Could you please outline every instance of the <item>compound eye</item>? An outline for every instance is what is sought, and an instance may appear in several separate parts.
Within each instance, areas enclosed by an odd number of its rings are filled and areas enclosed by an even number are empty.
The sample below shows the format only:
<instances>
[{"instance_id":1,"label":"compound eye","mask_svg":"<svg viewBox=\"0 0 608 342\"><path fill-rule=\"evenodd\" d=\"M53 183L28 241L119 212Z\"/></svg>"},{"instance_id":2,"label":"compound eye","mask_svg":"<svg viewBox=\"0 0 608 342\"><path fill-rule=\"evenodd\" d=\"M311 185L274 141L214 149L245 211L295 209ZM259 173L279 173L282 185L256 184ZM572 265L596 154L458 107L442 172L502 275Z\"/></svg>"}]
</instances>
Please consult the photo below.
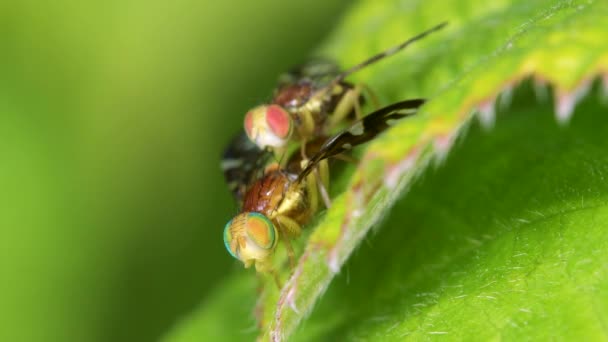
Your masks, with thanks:
<instances>
[{"instance_id":1,"label":"compound eye","mask_svg":"<svg viewBox=\"0 0 608 342\"><path fill-rule=\"evenodd\" d=\"M276 136L281 139L287 140L291 134L292 130L292 119L289 113L281 107L277 105L272 105L267 107L266 114L266 120L269 127L272 132Z\"/></svg>"},{"instance_id":2,"label":"compound eye","mask_svg":"<svg viewBox=\"0 0 608 342\"><path fill-rule=\"evenodd\" d=\"M231 256L237 259L240 259L237 255L235 250L233 250L233 247L237 247L237 243L233 243L233 237L230 229L232 225L233 220L232 220L227 223L225 227L223 236L224 238L224 243L227 250Z\"/></svg>"},{"instance_id":3,"label":"compound eye","mask_svg":"<svg viewBox=\"0 0 608 342\"><path fill-rule=\"evenodd\" d=\"M247 215L246 228L247 236L256 246L262 249L268 250L273 248L277 241L276 237L277 233L275 228L271 221L265 216L259 213L250 213Z\"/></svg>"}]
</instances>

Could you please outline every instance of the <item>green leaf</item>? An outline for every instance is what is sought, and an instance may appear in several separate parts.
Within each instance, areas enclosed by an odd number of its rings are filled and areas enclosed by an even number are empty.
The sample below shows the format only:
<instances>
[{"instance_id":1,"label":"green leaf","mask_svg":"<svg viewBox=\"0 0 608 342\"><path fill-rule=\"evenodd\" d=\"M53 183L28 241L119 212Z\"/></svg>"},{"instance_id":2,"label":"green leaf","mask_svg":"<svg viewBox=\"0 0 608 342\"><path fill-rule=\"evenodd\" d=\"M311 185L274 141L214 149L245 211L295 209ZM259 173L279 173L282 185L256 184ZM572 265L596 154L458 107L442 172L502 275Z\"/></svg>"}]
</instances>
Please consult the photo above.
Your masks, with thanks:
<instances>
[{"instance_id":1,"label":"green leaf","mask_svg":"<svg viewBox=\"0 0 608 342\"><path fill-rule=\"evenodd\" d=\"M363 1L354 6L320 52L350 65L442 21L450 21L450 26L403 53L354 75L353 80L367 83L385 103L411 97L429 96L432 100L416 118L400 123L368 146L345 188L307 238L296 269L280 292L267 282L255 308L264 339L281 340L290 337L306 316L313 314L295 336L303 340L338 337L394 340L409 336L416 340L444 334L456 339L523 338L539 339L582 336L597 339L603 337L608 311L606 287L608 256L605 200L608 193L604 136L608 130L601 105L592 95L570 123L574 106L589 92L596 77L602 77L604 90L608 87L608 28L602 24L608 16L608 4L600 1L513 1L509 3L472 1L385 2ZM201 328L227 314L231 319L217 324L233 331L253 323L245 317L223 306L221 298L251 298L253 293L227 285L198 313L168 337L168 341L187 340L179 336L205 338L210 330ZM477 113L487 133L474 126L466 138L463 133ZM339 278L322 299L317 310L311 310L337 274ZM372 247L363 246L353 259L350 254L367 239ZM494 124L496 108L507 114ZM445 160L455 141L463 141L443 164ZM378 236L370 237L370 228L378 226ZM429 164L440 165L435 171Z\"/></svg>"},{"instance_id":2,"label":"green leaf","mask_svg":"<svg viewBox=\"0 0 608 342\"><path fill-rule=\"evenodd\" d=\"M607 109L591 99L579 107L571 125L566 129L555 126L550 106L536 105L529 93L516 97L514 105L505 116L499 115L496 129L488 134L475 125L454 150L443 166L428 171L395 206L377 233L367 239L348 262L297 335L301 341L332 337L399 340L406 336L413 340L430 339L436 334L447 334L455 340L525 339L540 340L586 338L590 340L606 339L603 322L608 318L608 185L605 180L608 170L607 142L608 126L604 118Z\"/></svg>"}]
</instances>

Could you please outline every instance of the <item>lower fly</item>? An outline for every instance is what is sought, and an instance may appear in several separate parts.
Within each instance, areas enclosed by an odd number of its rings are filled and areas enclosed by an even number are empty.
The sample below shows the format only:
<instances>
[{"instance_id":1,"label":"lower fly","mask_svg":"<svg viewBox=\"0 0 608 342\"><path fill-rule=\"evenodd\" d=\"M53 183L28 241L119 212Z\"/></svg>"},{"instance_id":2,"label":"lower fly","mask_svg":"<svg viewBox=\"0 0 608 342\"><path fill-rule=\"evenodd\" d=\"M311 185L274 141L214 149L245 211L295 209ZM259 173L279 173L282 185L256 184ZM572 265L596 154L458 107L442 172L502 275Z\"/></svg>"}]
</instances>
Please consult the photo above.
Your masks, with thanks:
<instances>
[{"instance_id":1,"label":"lower fly","mask_svg":"<svg viewBox=\"0 0 608 342\"><path fill-rule=\"evenodd\" d=\"M271 259L280 240L284 242L292 267L294 263L295 257L289 241L300 235L303 226L309 222L320 206L321 188L327 186L329 181L327 165L327 159L341 155L354 147L369 141L384 131L397 120L414 115L424 103L424 99L413 99L392 104L375 111L354 123L347 129L325 140L316 153L309 159L298 160L300 155L296 154L291 158L292 162L283 167L276 164L272 167L265 166L258 177L252 181L242 193L240 213L227 223L224 230L224 239L225 247L232 256L242 262L246 268L254 265L258 273L271 273L279 286L278 276Z\"/></svg>"}]
</instances>

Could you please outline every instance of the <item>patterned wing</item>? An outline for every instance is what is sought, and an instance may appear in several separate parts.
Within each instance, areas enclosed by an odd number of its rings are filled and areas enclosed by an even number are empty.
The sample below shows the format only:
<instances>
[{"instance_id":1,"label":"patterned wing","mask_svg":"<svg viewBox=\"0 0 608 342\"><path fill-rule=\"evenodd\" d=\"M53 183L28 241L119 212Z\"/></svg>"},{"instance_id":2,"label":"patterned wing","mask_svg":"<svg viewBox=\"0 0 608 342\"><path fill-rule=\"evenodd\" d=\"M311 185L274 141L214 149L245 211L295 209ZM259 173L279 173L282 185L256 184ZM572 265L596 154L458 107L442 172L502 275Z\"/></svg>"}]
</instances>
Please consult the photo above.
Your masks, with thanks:
<instances>
[{"instance_id":1,"label":"patterned wing","mask_svg":"<svg viewBox=\"0 0 608 342\"><path fill-rule=\"evenodd\" d=\"M347 129L329 138L315 155L310 160L307 166L298 176L298 181L304 179L316 166L321 161L328 158L342 153L371 140L389 127L397 120L414 115L420 107L425 103L425 99L414 99L395 103L375 111L356 122Z\"/></svg>"},{"instance_id":2,"label":"patterned wing","mask_svg":"<svg viewBox=\"0 0 608 342\"><path fill-rule=\"evenodd\" d=\"M265 167L274 155L270 152L259 148L252 142L248 138L244 131L233 138L225 150L222 156L221 165L225 180L229 189L233 194L238 202L241 203L245 192L259 174L263 173Z\"/></svg>"},{"instance_id":3,"label":"patterned wing","mask_svg":"<svg viewBox=\"0 0 608 342\"><path fill-rule=\"evenodd\" d=\"M335 62L328 59L320 58L314 58L306 62L293 68L280 76L278 82L279 88L305 83L310 84L316 89L320 88L326 85L339 75L341 71L339 67Z\"/></svg>"}]
</instances>

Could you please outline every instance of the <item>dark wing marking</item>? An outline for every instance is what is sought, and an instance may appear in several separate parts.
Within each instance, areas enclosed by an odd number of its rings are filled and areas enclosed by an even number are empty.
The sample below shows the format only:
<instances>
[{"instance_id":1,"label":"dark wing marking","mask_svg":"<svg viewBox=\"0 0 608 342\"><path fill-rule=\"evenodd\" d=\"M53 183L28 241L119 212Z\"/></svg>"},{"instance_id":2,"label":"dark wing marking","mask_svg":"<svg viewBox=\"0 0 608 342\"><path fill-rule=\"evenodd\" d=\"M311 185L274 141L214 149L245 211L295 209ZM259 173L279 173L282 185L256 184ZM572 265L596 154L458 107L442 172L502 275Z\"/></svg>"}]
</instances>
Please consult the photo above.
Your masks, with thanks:
<instances>
[{"instance_id":1,"label":"dark wing marking","mask_svg":"<svg viewBox=\"0 0 608 342\"><path fill-rule=\"evenodd\" d=\"M310 160L307 166L298 176L298 181L303 180L316 166L321 161L349 150L358 145L362 144L371 140L392 125L394 121L413 115L417 112L418 108L425 103L425 99L413 99L395 103L373 112L362 119L356 122L347 129L329 138L315 155Z\"/></svg>"},{"instance_id":2,"label":"dark wing marking","mask_svg":"<svg viewBox=\"0 0 608 342\"><path fill-rule=\"evenodd\" d=\"M245 132L242 132L234 137L224 151L221 162L221 168L224 174L225 180L229 189L240 203L247 189L253 182L256 176L263 171L266 166L273 156L271 152L259 148L254 143L250 141Z\"/></svg>"}]
</instances>

